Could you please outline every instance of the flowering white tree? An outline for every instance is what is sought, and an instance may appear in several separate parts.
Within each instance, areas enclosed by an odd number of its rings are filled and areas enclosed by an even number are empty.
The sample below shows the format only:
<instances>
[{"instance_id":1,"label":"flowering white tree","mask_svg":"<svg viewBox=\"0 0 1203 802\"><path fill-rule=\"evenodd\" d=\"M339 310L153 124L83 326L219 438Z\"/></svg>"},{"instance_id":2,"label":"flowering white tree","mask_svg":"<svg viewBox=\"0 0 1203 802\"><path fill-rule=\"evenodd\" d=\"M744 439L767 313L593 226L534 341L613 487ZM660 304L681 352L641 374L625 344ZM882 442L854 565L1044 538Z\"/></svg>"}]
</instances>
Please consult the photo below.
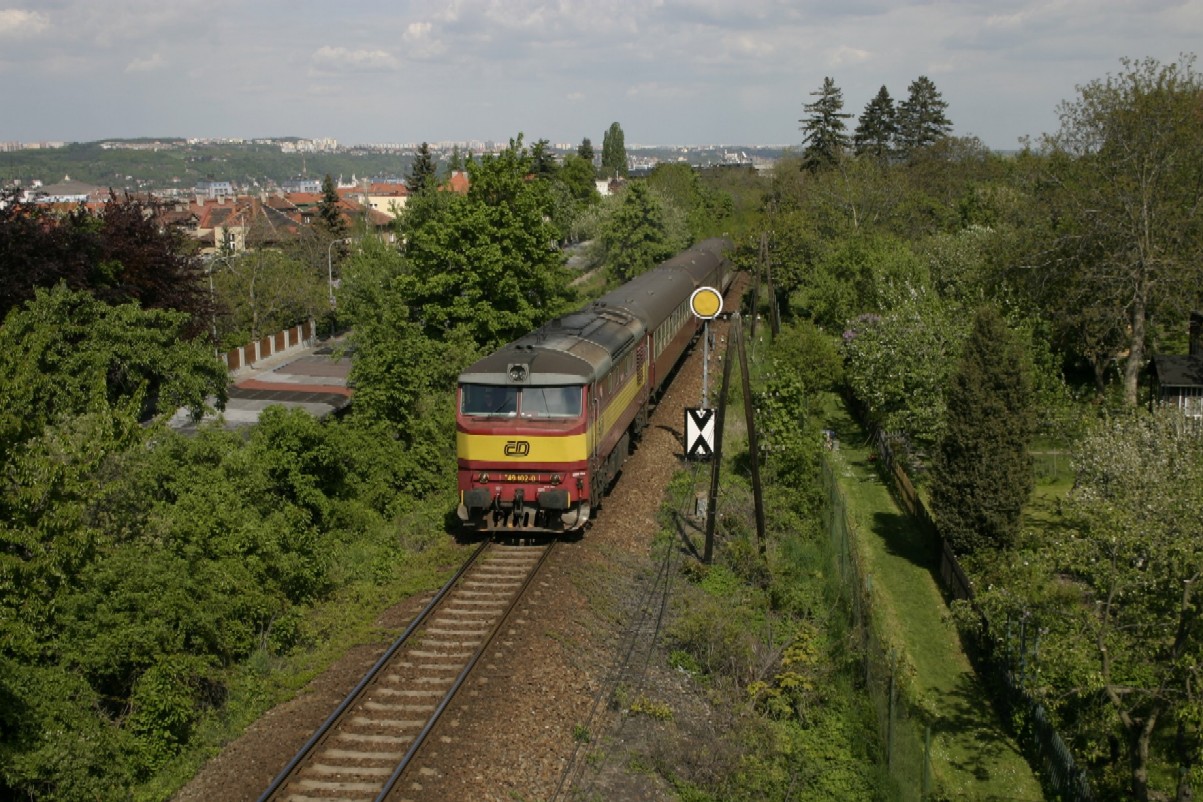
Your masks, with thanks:
<instances>
[{"instance_id":1,"label":"flowering white tree","mask_svg":"<svg viewBox=\"0 0 1203 802\"><path fill-rule=\"evenodd\" d=\"M1075 453L1076 485L1067 497L1061 526L1028 534L1006 563L995 561L992 585L978 593L978 602L998 620L1024 614L1041 632L1038 677L1029 689L1059 712L1062 736L1068 736L1079 756L1105 763L1110 752L1109 739L1126 747L1127 766L1111 765L1095 780L1139 800L1150 799L1150 765L1167 762L1178 767L1177 800L1190 799L1191 783L1198 783L1203 719L1203 609L1199 602L1203 563L1203 432L1174 409L1108 420L1081 441Z\"/></svg>"},{"instance_id":2,"label":"flowering white tree","mask_svg":"<svg viewBox=\"0 0 1203 802\"><path fill-rule=\"evenodd\" d=\"M929 448L939 441L942 433L945 408L943 390L965 337L966 323L951 305L945 302L933 291L924 287L905 287L896 291L898 297L884 314L864 315L852 322L844 336L845 376L855 395L867 405L870 416L884 431L904 436L921 448Z\"/></svg>"}]
</instances>

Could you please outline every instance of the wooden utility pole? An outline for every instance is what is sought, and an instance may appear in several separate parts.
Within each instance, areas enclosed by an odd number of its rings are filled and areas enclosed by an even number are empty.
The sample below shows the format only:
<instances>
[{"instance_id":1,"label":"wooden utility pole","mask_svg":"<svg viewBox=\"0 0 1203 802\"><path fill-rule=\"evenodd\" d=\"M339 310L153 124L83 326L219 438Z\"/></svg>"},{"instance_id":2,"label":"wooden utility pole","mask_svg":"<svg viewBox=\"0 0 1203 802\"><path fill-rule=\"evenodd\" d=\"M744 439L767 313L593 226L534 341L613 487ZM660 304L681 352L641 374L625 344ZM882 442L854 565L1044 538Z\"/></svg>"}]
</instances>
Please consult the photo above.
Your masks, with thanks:
<instances>
[{"instance_id":1,"label":"wooden utility pole","mask_svg":"<svg viewBox=\"0 0 1203 802\"><path fill-rule=\"evenodd\" d=\"M740 363L746 422L748 431L758 546L761 556L765 554L765 522L759 470L759 454L746 353L743 340L741 315L737 312L731 315L724 361L722 383L718 398L714 451L711 466L711 479L706 514L703 562L709 565L712 561L717 500L722 454L723 434L732 360L732 342L736 347L737 357Z\"/></svg>"},{"instance_id":2,"label":"wooden utility pole","mask_svg":"<svg viewBox=\"0 0 1203 802\"><path fill-rule=\"evenodd\" d=\"M768 255L767 242L766 239L765 254L766 282L767 286L766 292L770 300L770 316L771 332L774 339L780 334L780 326L781 324L777 298L774 284L772 279L771 262Z\"/></svg>"},{"instance_id":3,"label":"wooden utility pole","mask_svg":"<svg viewBox=\"0 0 1203 802\"><path fill-rule=\"evenodd\" d=\"M703 563L711 564L713 556L714 535L717 500L722 454L723 435L725 419L726 402L731 370L731 343L729 326L727 347L724 357L722 382L717 401L717 410L714 453L711 458L711 479L707 502L705 526L705 541L703 557Z\"/></svg>"},{"instance_id":4,"label":"wooden utility pole","mask_svg":"<svg viewBox=\"0 0 1203 802\"><path fill-rule=\"evenodd\" d=\"M748 445L750 457L758 546L761 556L765 555L765 519L759 469L759 452L758 441L746 350L742 334L738 312L733 317L734 330L737 341L737 349L741 372L746 425L748 433Z\"/></svg>"},{"instance_id":5,"label":"wooden utility pole","mask_svg":"<svg viewBox=\"0 0 1203 802\"><path fill-rule=\"evenodd\" d=\"M751 301L751 310L752 318L750 324L750 336L754 341L759 317L759 307L761 276L765 264L766 248L766 234L762 232L760 239L760 246L758 259L754 275L754 283Z\"/></svg>"}]
</instances>

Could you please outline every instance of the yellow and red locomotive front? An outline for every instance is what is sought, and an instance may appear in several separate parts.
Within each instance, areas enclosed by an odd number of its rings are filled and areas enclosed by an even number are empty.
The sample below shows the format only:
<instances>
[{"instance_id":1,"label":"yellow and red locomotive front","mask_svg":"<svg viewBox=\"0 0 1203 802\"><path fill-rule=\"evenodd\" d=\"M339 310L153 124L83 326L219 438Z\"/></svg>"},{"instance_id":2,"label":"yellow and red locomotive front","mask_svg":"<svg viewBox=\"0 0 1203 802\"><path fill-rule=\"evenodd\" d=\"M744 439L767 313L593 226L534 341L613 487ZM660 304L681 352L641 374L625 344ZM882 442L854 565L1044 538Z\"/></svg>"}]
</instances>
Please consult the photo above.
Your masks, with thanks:
<instances>
[{"instance_id":1,"label":"yellow and red locomotive front","mask_svg":"<svg viewBox=\"0 0 1203 802\"><path fill-rule=\"evenodd\" d=\"M457 417L458 478L461 501L458 515L467 526L483 530L505 529L547 531L568 531L582 527L589 518L589 454L583 385L542 386L460 383Z\"/></svg>"}]
</instances>

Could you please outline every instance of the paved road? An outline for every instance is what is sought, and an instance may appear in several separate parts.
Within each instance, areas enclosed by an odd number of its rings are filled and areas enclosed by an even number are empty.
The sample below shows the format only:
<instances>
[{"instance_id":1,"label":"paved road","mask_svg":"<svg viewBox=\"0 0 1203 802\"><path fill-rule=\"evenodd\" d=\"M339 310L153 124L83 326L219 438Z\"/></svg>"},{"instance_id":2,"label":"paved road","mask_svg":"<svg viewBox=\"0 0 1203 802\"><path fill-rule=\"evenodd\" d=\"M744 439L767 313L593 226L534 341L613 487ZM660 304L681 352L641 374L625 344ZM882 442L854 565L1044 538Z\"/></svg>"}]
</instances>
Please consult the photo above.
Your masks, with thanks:
<instances>
[{"instance_id":1,"label":"paved road","mask_svg":"<svg viewBox=\"0 0 1203 802\"><path fill-rule=\"evenodd\" d=\"M303 346L285 351L234 372L231 376L228 401L224 413L206 416L205 423L220 419L227 428L245 427L256 423L262 410L271 405L299 407L320 418L342 409L350 403L351 392L346 383L351 364L351 356L337 352L346 345L345 336L316 342L311 346ZM168 422L172 428L182 431L194 430L197 425L190 420L186 411L181 410Z\"/></svg>"}]
</instances>

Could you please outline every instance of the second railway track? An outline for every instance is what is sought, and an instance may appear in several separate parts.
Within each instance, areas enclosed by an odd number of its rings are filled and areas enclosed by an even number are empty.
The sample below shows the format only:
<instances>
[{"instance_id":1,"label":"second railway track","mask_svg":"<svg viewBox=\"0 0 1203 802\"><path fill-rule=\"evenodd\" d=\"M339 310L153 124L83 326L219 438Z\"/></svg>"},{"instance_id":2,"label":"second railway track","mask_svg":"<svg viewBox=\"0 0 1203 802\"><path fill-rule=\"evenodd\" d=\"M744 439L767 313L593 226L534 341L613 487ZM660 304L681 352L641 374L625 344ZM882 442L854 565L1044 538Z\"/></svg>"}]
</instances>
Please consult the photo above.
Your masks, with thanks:
<instances>
[{"instance_id":1,"label":"second railway track","mask_svg":"<svg viewBox=\"0 0 1203 802\"><path fill-rule=\"evenodd\" d=\"M472 671L550 553L552 545L522 546L485 542L479 548L382 657L260 797L260 802L301 802L343 800L359 802L385 799L405 791L406 775L441 714Z\"/></svg>"}]
</instances>

